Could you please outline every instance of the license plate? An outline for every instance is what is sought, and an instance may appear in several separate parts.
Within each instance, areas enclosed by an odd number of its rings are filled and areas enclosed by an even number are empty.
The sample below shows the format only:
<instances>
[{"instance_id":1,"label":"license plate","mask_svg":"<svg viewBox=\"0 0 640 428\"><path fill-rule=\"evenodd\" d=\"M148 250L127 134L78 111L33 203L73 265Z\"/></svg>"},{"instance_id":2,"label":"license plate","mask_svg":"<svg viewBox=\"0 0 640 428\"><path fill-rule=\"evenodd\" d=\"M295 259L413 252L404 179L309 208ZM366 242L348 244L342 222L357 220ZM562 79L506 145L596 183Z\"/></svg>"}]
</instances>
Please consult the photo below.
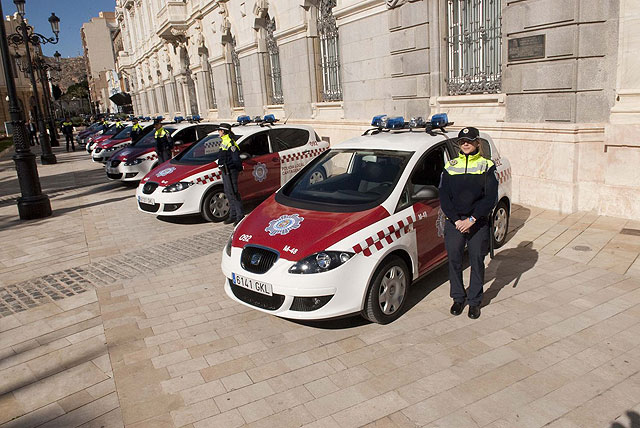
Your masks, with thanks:
<instances>
[{"instance_id":1,"label":"license plate","mask_svg":"<svg viewBox=\"0 0 640 428\"><path fill-rule=\"evenodd\" d=\"M271 284L255 280L248 278L232 273L232 282L236 285L264 295L272 296L272 286Z\"/></svg>"},{"instance_id":2,"label":"license plate","mask_svg":"<svg viewBox=\"0 0 640 428\"><path fill-rule=\"evenodd\" d=\"M155 201L153 198L141 196L138 196L138 201L142 203L151 205L155 205Z\"/></svg>"}]
</instances>

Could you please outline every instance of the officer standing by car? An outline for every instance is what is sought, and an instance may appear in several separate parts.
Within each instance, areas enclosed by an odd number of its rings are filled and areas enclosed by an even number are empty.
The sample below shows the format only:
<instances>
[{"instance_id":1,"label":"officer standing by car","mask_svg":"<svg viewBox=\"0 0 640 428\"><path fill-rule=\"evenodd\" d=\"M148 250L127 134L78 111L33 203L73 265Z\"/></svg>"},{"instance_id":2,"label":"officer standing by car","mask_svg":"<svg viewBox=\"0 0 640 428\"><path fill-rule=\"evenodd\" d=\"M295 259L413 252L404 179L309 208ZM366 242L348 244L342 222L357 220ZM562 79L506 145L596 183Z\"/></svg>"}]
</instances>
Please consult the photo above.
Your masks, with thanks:
<instances>
[{"instance_id":1,"label":"officer standing by car","mask_svg":"<svg viewBox=\"0 0 640 428\"><path fill-rule=\"evenodd\" d=\"M231 131L231 126L226 123L221 123L218 128L218 132L221 138L220 152L218 160L218 164L222 174L223 187L225 195L229 202L230 209L229 216L224 222L226 224L234 223L236 226L244 216L242 207L242 203L240 195L238 191L238 177L239 173L242 169L242 161L240 158L240 150L235 140L235 137Z\"/></svg>"},{"instance_id":2,"label":"officer standing by car","mask_svg":"<svg viewBox=\"0 0 640 428\"><path fill-rule=\"evenodd\" d=\"M69 152L69 144L71 141L71 146L73 151L75 151L75 144L73 138L73 124L67 116L61 126L61 130L65 137L66 141L66 151Z\"/></svg>"},{"instance_id":3,"label":"officer standing by car","mask_svg":"<svg viewBox=\"0 0 640 428\"><path fill-rule=\"evenodd\" d=\"M162 163L172 158L171 153L173 146L173 142L169 133L169 132L164 129L162 125L162 119L156 119L154 122L154 126L155 132L154 136L156 143L156 152L160 163Z\"/></svg>"},{"instance_id":4,"label":"officer standing by car","mask_svg":"<svg viewBox=\"0 0 640 428\"><path fill-rule=\"evenodd\" d=\"M115 125L117 130L120 131L125 128L125 124L119 119L118 119Z\"/></svg>"},{"instance_id":5,"label":"officer standing by car","mask_svg":"<svg viewBox=\"0 0 640 428\"><path fill-rule=\"evenodd\" d=\"M141 125L138 123L138 119L137 118L133 118L132 120L133 124L130 135L132 143L135 143L140 137L141 139L143 129Z\"/></svg>"},{"instance_id":6,"label":"officer standing by car","mask_svg":"<svg viewBox=\"0 0 640 428\"><path fill-rule=\"evenodd\" d=\"M484 279L484 260L489 248L489 218L498 198L498 183L495 164L489 159L484 158L480 152L479 130L472 127L465 127L458 133L460 148L459 156L447 162L443 171L440 187L440 197L441 207L447 218L445 225L445 245L449 262L450 295L454 302L449 312L454 315L461 315L466 297L469 306L468 316L476 320L480 315L480 306L482 302ZM471 270L469 289L466 294L462 278L464 246L467 245Z\"/></svg>"}]
</instances>

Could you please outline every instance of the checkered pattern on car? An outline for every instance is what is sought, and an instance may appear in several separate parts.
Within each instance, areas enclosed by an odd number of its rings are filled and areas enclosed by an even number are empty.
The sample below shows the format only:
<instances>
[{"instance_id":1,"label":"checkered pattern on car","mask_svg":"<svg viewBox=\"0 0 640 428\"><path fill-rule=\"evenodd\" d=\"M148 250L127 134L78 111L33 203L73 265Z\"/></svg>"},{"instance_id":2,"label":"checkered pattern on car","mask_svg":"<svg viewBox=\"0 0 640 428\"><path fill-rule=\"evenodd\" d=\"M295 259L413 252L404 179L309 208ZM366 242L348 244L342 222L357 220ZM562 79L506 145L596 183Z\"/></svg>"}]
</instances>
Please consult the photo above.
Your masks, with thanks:
<instances>
[{"instance_id":1,"label":"checkered pattern on car","mask_svg":"<svg viewBox=\"0 0 640 428\"><path fill-rule=\"evenodd\" d=\"M153 152L154 153L151 153L144 159L149 160L153 160L158 159L157 153Z\"/></svg>"},{"instance_id":2,"label":"checkered pattern on car","mask_svg":"<svg viewBox=\"0 0 640 428\"><path fill-rule=\"evenodd\" d=\"M357 254L362 253L367 257L380 250L386 245L391 244L402 236L412 231L415 220L414 216L409 216L405 219L399 221L389 226L385 229L379 231L353 247L353 251Z\"/></svg>"},{"instance_id":3,"label":"checkered pattern on car","mask_svg":"<svg viewBox=\"0 0 640 428\"><path fill-rule=\"evenodd\" d=\"M497 177L500 185L511 179L511 168L507 168L507 169L500 171L497 172Z\"/></svg>"},{"instance_id":4,"label":"checkered pattern on car","mask_svg":"<svg viewBox=\"0 0 640 428\"><path fill-rule=\"evenodd\" d=\"M281 156L281 162L285 163L288 162L293 162L299 160L310 158L314 158L330 148L325 147L324 148L320 148L302 151Z\"/></svg>"},{"instance_id":5,"label":"checkered pattern on car","mask_svg":"<svg viewBox=\"0 0 640 428\"><path fill-rule=\"evenodd\" d=\"M213 171L195 179L191 181L196 184L201 184L203 185L212 182L217 181L221 179L221 175L220 171L217 169Z\"/></svg>"}]
</instances>

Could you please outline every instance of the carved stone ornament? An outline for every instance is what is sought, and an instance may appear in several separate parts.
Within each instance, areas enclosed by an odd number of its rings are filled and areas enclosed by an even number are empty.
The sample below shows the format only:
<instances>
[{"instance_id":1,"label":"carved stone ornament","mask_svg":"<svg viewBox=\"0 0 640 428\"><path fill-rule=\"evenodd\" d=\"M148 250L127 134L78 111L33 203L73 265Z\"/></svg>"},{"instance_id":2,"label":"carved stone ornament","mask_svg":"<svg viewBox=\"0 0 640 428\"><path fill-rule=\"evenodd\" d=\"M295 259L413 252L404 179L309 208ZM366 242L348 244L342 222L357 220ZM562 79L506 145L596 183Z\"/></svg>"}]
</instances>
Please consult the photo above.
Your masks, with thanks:
<instances>
[{"instance_id":1,"label":"carved stone ornament","mask_svg":"<svg viewBox=\"0 0 640 428\"><path fill-rule=\"evenodd\" d=\"M254 5L254 10L253 8L254 15L258 18L265 18L268 11L268 6L269 8L268 1L266 0L257 0Z\"/></svg>"},{"instance_id":2,"label":"carved stone ornament","mask_svg":"<svg viewBox=\"0 0 640 428\"><path fill-rule=\"evenodd\" d=\"M386 0L386 3L387 9L391 9L402 6L402 5L406 3L406 0Z\"/></svg>"}]
</instances>

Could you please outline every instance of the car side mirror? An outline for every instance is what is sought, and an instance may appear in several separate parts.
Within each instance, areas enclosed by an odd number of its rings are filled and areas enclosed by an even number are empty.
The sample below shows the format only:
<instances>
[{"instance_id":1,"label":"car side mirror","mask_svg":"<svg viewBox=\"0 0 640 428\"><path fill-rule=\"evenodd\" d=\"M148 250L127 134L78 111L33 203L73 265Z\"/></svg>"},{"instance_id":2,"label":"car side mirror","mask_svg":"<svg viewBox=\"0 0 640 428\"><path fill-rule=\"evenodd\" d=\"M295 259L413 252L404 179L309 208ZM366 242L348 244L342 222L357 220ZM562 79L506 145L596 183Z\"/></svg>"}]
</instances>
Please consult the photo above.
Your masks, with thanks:
<instances>
[{"instance_id":1,"label":"car side mirror","mask_svg":"<svg viewBox=\"0 0 640 428\"><path fill-rule=\"evenodd\" d=\"M240 156L240 159L244 161L245 160L249 159L250 157L251 156L247 153L243 152L244 153L240 153L239 158Z\"/></svg>"},{"instance_id":2,"label":"car side mirror","mask_svg":"<svg viewBox=\"0 0 640 428\"><path fill-rule=\"evenodd\" d=\"M414 201L419 201L430 200L439 198L439 191L435 186L431 185L427 185L419 190L411 196Z\"/></svg>"}]
</instances>

